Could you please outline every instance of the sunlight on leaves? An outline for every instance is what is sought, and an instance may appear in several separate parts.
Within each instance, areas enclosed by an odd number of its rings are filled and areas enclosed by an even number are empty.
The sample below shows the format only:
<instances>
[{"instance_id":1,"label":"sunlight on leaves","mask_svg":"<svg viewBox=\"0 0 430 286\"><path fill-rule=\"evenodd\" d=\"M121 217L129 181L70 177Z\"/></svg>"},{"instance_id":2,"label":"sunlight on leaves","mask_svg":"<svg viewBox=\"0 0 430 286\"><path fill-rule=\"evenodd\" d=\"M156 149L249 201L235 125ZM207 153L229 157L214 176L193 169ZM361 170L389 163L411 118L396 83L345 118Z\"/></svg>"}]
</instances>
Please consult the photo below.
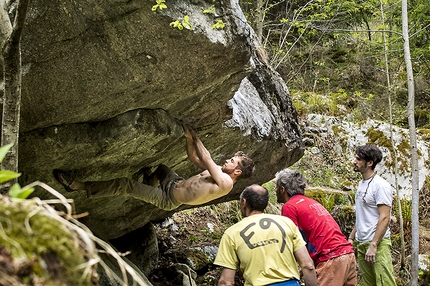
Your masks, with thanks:
<instances>
[{"instance_id":1,"label":"sunlight on leaves","mask_svg":"<svg viewBox=\"0 0 430 286\"><path fill-rule=\"evenodd\" d=\"M178 28L179 30L183 30L183 27L180 21L178 20L175 21L170 23L170 26L174 28Z\"/></svg>"},{"instance_id":2,"label":"sunlight on leaves","mask_svg":"<svg viewBox=\"0 0 430 286\"><path fill-rule=\"evenodd\" d=\"M213 14L215 13L215 9L214 5L211 5L209 9L207 9L203 10L203 13L206 14Z\"/></svg>"},{"instance_id":3,"label":"sunlight on leaves","mask_svg":"<svg viewBox=\"0 0 430 286\"><path fill-rule=\"evenodd\" d=\"M152 11L156 11L157 9L161 10L166 8L168 7L164 4L165 0L156 0L156 2L157 4L152 7Z\"/></svg>"},{"instance_id":4,"label":"sunlight on leaves","mask_svg":"<svg viewBox=\"0 0 430 286\"><path fill-rule=\"evenodd\" d=\"M8 170L0 170L0 183L3 183L14 179L19 177L22 174L18 173Z\"/></svg>"},{"instance_id":5,"label":"sunlight on leaves","mask_svg":"<svg viewBox=\"0 0 430 286\"><path fill-rule=\"evenodd\" d=\"M220 19L216 21L218 22L214 24L211 28L212 29L218 29L216 30L223 29L225 27L225 23Z\"/></svg>"},{"instance_id":6,"label":"sunlight on leaves","mask_svg":"<svg viewBox=\"0 0 430 286\"><path fill-rule=\"evenodd\" d=\"M0 148L0 161L1 163L9 150L13 145L13 143L11 143L9 144L4 146Z\"/></svg>"},{"instance_id":7,"label":"sunlight on leaves","mask_svg":"<svg viewBox=\"0 0 430 286\"><path fill-rule=\"evenodd\" d=\"M182 30L185 28L192 30L192 27L190 22L189 21L189 16L185 15L183 20L182 21L178 20L175 21L170 23L170 26L177 29Z\"/></svg>"}]
</instances>

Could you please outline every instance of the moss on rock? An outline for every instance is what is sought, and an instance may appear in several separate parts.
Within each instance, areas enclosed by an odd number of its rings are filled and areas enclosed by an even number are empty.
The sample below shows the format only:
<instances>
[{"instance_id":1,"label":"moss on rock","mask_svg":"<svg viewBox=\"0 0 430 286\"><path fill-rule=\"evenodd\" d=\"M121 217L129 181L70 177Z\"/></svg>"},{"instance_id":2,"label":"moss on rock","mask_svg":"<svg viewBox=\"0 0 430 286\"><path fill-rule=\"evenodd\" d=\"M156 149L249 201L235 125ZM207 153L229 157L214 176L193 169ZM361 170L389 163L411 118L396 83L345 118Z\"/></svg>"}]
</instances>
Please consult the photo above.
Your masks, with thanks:
<instances>
[{"instance_id":1,"label":"moss on rock","mask_svg":"<svg viewBox=\"0 0 430 286\"><path fill-rule=\"evenodd\" d=\"M16 200L3 196L0 199L0 256L7 259L8 263L0 268L0 275L4 281L11 279L20 285L94 285L91 275L85 274L87 260L84 252L80 245L76 234L62 224L61 219L53 218L53 213L38 204L36 200Z\"/></svg>"},{"instance_id":2,"label":"moss on rock","mask_svg":"<svg viewBox=\"0 0 430 286\"><path fill-rule=\"evenodd\" d=\"M342 232L347 236L349 235L352 230L354 225L355 225L355 210L353 206L342 205L338 205L333 208L332 213L333 218L334 218L340 227Z\"/></svg>"}]
</instances>

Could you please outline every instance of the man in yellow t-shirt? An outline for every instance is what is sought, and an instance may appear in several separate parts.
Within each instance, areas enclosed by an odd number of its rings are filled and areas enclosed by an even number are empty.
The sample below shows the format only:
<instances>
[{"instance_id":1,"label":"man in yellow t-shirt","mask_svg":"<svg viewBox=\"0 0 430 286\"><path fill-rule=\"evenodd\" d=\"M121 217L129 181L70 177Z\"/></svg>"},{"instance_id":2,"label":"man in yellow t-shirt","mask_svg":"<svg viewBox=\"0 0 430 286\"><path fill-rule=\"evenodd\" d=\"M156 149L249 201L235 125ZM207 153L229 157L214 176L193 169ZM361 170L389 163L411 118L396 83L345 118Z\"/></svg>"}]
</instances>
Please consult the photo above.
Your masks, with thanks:
<instances>
[{"instance_id":1,"label":"man in yellow t-shirt","mask_svg":"<svg viewBox=\"0 0 430 286\"><path fill-rule=\"evenodd\" d=\"M233 286L236 270L241 270L246 284L256 286L263 285L299 285L300 275L297 266L297 262L302 269L305 286L316 286L317 282L314 264L307 251L303 238L295 224L289 219L283 216L263 213L267 206L269 197L267 189L257 185L252 185L244 189L240 197L240 206L243 219L226 230L221 240L218 252L214 264L218 265L223 267L218 286Z\"/></svg>"}]
</instances>

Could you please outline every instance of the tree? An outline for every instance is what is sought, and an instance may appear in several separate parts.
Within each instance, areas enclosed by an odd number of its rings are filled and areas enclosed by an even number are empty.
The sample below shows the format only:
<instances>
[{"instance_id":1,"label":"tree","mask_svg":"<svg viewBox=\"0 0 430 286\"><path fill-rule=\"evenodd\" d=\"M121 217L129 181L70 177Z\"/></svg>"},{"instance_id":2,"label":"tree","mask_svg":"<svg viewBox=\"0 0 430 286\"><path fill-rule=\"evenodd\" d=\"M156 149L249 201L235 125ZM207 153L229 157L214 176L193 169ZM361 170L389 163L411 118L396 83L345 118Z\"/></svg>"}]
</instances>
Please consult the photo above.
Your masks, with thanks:
<instances>
[{"instance_id":1,"label":"tree","mask_svg":"<svg viewBox=\"0 0 430 286\"><path fill-rule=\"evenodd\" d=\"M4 146L12 143L13 145L2 164L2 169L7 169L18 173L18 143L20 118L21 86L22 75L21 66L21 47L20 43L28 6L30 0L18 0L15 6L8 7L6 0L0 0L0 16L2 20L0 24L3 72L4 80L3 112L2 119L2 130L1 145ZM11 16L6 10L11 7ZM12 26L10 18L14 18ZM1 192L5 192L3 189Z\"/></svg>"},{"instance_id":2,"label":"tree","mask_svg":"<svg viewBox=\"0 0 430 286\"><path fill-rule=\"evenodd\" d=\"M388 105L389 111L389 118L390 130L391 144L393 152L394 165L395 183L395 189L397 197L397 205L399 212L400 239L401 241L401 269L405 269L405 246L404 233L403 226L404 228L403 220L402 207L399 193L398 176L399 171L398 170L397 150L394 142L393 129L392 103L391 96L392 91L391 85L388 56L388 48L386 36L386 32L382 30L384 52L385 70L387 82ZM380 7L382 26L385 31L385 26L384 5L383 0L380 0Z\"/></svg>"},{"instance_id":3,"label":"tree","mask_svg":"<svg viewBox=\"0 0 430 286\"><path fill-rule=\"evenodd\" d=\"M418 286L418 266L419 244L419 219L418 215L419 197L419 176L418 163L417 144L414 109L415 104L414 97L414 82L412 65L409 42L408 17L407 0L402 0L402 32L404 43L404 57L406 66L408 93L408 118L410 138L412 175L412 251L411 280L411 286Z\"/></svg>"}]
</instances>

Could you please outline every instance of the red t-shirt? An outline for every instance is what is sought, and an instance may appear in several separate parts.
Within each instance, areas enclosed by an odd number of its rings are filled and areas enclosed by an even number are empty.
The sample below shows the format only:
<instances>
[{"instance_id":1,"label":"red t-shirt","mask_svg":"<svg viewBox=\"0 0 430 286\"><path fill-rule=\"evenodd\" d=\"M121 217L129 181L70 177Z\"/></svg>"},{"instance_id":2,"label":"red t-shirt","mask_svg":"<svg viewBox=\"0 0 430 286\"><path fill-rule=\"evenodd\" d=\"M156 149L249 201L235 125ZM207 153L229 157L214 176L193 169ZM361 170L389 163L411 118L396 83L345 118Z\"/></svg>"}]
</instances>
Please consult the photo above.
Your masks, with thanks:
<instances>
[{"instance_id":1,"label":"red t-shirt","mask_svg":"<svg viewBox=\"0 0 430 286\"><path fill-rule=\"evenodd\" d=\"M295 195L288 200L282 207L282 215L288 217L299 227L304 239L307 243L307 249L316 266L320 262L346 254L354 252L352 244L348 242L344 234L342 233L338 224L326 209L318 202L303 195Z\"/></svg>"}]
</instances>

